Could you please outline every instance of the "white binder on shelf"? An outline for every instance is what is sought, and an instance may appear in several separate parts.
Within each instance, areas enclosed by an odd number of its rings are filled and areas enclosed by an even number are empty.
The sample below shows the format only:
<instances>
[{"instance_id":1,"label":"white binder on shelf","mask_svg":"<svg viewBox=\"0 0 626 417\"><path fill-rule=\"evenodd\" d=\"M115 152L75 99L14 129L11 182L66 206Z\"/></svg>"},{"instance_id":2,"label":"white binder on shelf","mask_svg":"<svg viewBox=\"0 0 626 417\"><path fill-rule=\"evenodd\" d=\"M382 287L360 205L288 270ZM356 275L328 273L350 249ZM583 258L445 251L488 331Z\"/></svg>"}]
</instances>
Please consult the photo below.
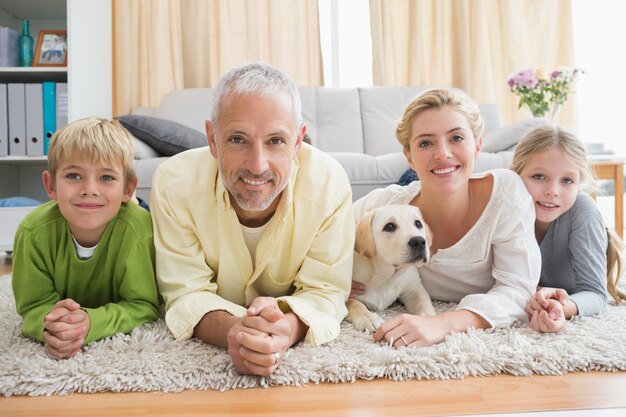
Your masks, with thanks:
<instances>
[{"instance_id":1,"label":"white binder on shelf","mask_svg":"<svg viewBox=\"0 0 626 417\"><path fill-rule=\"evenodd\" d=\"M14 156L26 156L26 143L25 138L26 134L25 107L25 84L21 83L11 83L7 85L8 108L8 120L9 142L9 155Z\"/></svg>"},{"instance_id":2,"label":"white binder on shelf","mask_svg":"<svg viewBox=\"0 0 626 417\"><path fill-rule=\"evenodd\" d=\"M63 127L68 124L68 88L67 83L56 83L56 129L57 131Z\"/></svg>"},{"instance_id":3,"label":"white binder on shelf","mask_svg":"<svg viewBox=\"0 0 626 417\"><path fill-rule=\"evenodd\" d=\"M39 83L25 84L25 110L26 132L26 154L29 156L40 156L44 155L43 103L42 84Z\"/></svg>"},{"instance_id":4,"label":"white binder on shelf","mask_svg":"<svg viewBox=\"0 0 626 417\"><path fill-rule=\"evenodd\" d=\"M0 84L0 157L8 155L8 133L7 94L7 84Z\"/></svg>"}]
</instances>

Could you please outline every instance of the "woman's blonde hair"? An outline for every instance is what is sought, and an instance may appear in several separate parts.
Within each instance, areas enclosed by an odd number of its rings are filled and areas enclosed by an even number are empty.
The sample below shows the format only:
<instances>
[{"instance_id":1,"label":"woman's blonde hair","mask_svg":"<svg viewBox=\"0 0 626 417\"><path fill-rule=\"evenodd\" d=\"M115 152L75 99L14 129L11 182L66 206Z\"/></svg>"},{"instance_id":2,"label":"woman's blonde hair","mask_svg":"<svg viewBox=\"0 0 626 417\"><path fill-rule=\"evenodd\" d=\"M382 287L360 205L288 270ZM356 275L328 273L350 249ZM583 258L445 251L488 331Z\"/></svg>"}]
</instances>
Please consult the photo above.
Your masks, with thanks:
<instances>
[{"instance_id":1,"label":"woman's blonde hair","mask_svg":"<svg viewBox=\"0 0 626 417\"><path fill-rule=\"evenodd\" d=\"M396 136L401 145L408 150L410 145L412 123L417 117L426 110L439 108L445 106L449 106L464 115L468 121L475 139L481 138L484 130L484 122L481 116L478 105L470 98L465 94L457 90L439 89L432 89L424 92L419 95L407 106L399 123L396 129Z\"/></svg>"},{"instance_id":2,"label":"woman's blonde hair","mask_svg":"<svg viewBox=\"0 0 626 417\"><path fill-rule=\"evenodd\" d=\"M564 128L546 124L533 129L520 140L515 149L511 169L520 174L532 156L541 152L556 148L565 154L580 170L581 185L593 196L597 195L598 187L592 170L587 160L585 145L578 139L574 133ZM624 244L617 234L608 228L606 228L608 242L607 249L607 289L612 298L619 304L622 300L626 300L626 295L617 288L623 272L622 267L623 262Z\"/></svg>"},{"instance_id":3,"label":"woman's blonde hair","mask_svg":"<svg viewBox=\"0 0 626 417\"><path fill-rule=\"evenodd\" d=\"M54 185L56 173L63 160L76 156L83 157L96 164L102 161L121 166L123 171L125 190L136 177L134 166L134 142L127 130L117 121L94 117L90 117L75 121L62 128L54 134L50 141L48 155L48 168Z\"/></svg>"}]
</instances>

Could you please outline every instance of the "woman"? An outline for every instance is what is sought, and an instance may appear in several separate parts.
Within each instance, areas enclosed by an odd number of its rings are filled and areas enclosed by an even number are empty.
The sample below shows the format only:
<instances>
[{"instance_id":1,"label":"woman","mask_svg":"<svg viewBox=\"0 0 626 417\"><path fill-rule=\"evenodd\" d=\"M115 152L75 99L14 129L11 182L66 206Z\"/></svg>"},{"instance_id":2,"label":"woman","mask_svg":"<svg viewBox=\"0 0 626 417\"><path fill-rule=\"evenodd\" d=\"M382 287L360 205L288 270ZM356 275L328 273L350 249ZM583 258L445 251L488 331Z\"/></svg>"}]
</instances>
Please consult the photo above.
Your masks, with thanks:
<instances>
[{"instance_id":1,"label":"woman","mask_svg":"<svg viewBox=\"0 0 626 417\"><path fill-rule=\"evenodd\" d=\"M433 299L459 303L456 310L429 317L401 314L382 324L374 335L375 341L385 341L397 348L405 346L426 346L441 342L449 333L466 331L470 328L488 328L508 325L517 320L527 320L524 308L535 290L540 274L540 252L534 236L535 210L531 199L520 177L507 168L472 175L475 159L481 147L484 125L477 105L463 94L443 89L425 91L407 106L395 134L403 147L406 158L420 179L405 187L393 185L384 189L377 189L353 204L357 220L370 210L386 204L409 204L419 207L432 232L431 261L419 270L425 287ZM352 295L360 294L365 289L355 284Z\"/></svg>"}]
</instances>

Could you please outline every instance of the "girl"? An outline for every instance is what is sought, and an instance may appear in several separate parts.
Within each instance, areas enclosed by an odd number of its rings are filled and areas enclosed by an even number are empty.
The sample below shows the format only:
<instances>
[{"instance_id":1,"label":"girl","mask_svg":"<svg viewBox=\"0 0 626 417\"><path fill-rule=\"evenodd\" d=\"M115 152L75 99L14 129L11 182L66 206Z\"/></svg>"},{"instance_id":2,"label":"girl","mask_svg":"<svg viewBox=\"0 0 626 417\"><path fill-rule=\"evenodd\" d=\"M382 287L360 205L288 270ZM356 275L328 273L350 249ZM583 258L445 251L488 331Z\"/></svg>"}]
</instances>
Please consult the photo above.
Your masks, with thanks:
<instances>
[{"instance_id":1,"label":"girl","mask_svg":"<svg viewBox=\"0 0 626 417\"><path fill-rule=\"evenodd\" d=\"M592 192L595 186L593 174L587 163L585 149L581 141L566 129L545 125L532 130L517 144L511 168L520 175L533 199L536 212L535 233L542 255L542 270L538 289L526 308L532 329L543 332L556 332L564 327L567 319L577 315L585 316L597 314L607 305L607 291L619 304L626 296L616 288L621 274L621 253L624 245L615 233L607 229L592 198L581 191L586 184Z\"/></svg>"}]
</instances>

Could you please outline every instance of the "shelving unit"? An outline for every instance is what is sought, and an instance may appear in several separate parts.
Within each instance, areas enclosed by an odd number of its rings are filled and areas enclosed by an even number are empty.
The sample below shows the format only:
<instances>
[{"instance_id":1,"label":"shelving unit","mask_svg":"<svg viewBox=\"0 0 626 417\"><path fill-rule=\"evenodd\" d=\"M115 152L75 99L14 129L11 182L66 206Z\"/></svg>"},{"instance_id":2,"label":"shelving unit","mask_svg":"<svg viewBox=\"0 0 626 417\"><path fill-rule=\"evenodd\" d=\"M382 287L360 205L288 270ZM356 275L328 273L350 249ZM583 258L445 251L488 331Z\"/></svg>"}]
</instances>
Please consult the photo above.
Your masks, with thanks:
<instances>
[{"instance_id":1,"label":"shelving unit","mask_svg":"<svg viewBox=\"0 0 626 417\"><path fill-rule=\"evenodd\" d=\"M43 202L49 200L43 186L41 178L41 174L47 167L47 158L43 156L27 157L21 156L9 157L0 157L0 198L4 198L17 196L21 196L33 198Z\"/></svg>"},{"instance_id":2,"label":"shelving unit","mask_svg":"<svg viewBox=\"0 0 626 417\"><path fill-rule=\"evenodd\" d=\"M28 83L36 83L46 81L63 82L67 82L67 67L0 67L0 82L5 83L23 82Z\"/></svg>"},{"instance_id":3,"label":"shelving unit","mask_svg":"<svg viewBox=\"0 0 626 417\"><path fill-rule=\"evenodd\" d=\"M41 181L41 174L47 167L47 157L11 156L0 157L0 198L19 196L31 197L42 202L48 199ZM39 83L44 81L67 82L68 78L67 67L0 67L0 83Z\"/></svg>"},{"instance_id":4,"label":"shelving unit","mask_svg":"<svg viewBox=\"0 0 626 417\"><path fill-rule=\"evenodd\" d=\"M41 173L46 169L47 161L46 156L6 156L0 158L0 198L19 196L31 197L43 202L48 199L41 181ZM67 82L67 67L0 67L0 83L39 83L44 81Z\"/></svg>"},{"instance_id":5,"label":"shelving unit","mask_svg":"<svg viewBox=\"0 0 626 417\"><path fill-rule=\"evenodd\" d=\"M67 29L68 55L68 67L0 67L0 83L36 83L45 81L64 82L68 83L68 122L85 117L96 116L110 118L112 114L112 17L111 0L0 0L0 24L19 30L18 23L23 19L31 20L31 34L36 42L39 29ZM9 157L0 157L0 198L15 196L26 196L45 202L48 198L41 181L41 174L47 167L47 157ZM4 219L0 216L0 227Z\"/></svg>"},{"instance_id":6,"label":"shelving unit","mask_svg":"<svg viewBox=\"0 0 626 417\"><path fill-rule=\"evenodd\" d=\"M19 30L21 19L31 19L31 34L36 42L39 29L55 29L66 28L68 33L68 67L0 67L0 83L33 83L46 81L63 82L68 83L68 122L93 115L110 118L112 114L112 19L111 0L0 0L0 15L2 24ZM25 196L47 200L41 184L41 172L46 166L46 159L0 157L0 198L11 196Z\"/></svg>"}]
</instances>

